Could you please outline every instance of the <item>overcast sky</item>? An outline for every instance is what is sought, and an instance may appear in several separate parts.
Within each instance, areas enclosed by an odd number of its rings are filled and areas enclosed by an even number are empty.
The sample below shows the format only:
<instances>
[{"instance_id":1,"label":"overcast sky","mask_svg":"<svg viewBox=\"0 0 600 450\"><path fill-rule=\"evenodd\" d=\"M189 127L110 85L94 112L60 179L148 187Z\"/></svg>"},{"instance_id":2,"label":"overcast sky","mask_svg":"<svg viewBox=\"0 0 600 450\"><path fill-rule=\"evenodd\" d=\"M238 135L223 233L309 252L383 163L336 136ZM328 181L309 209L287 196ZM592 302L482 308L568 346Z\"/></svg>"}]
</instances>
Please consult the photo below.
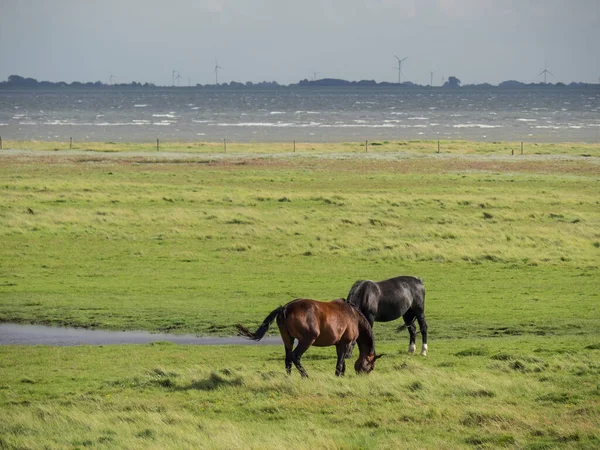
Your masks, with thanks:
<instances>
[{"instance_id":1,"label":"overcast sky","mask_svg":"<svg viewBox=\"0 0 600 450\"><path fill-rule=\"evenodd\" d=\"M182 85L215 83L215 58L223 69L219 71L219 82L242 81L275 81L286 84L313 78L373 79L377 81L398 81L396 55L406 59L402 66L402 80L429 85L430 71L434 71L434 85L451 76L457 76L464 84L487 82L494 84L511 79L527 82L544 81L539 74L547 64L549 82L598 82L600 77L600 0L100 0L0 0L0 81L13 74L49 81L100 81L108 83L112 74L115 82L145 81L170 86L174 69L180 72Z\"/></svg>"}]
</instances>

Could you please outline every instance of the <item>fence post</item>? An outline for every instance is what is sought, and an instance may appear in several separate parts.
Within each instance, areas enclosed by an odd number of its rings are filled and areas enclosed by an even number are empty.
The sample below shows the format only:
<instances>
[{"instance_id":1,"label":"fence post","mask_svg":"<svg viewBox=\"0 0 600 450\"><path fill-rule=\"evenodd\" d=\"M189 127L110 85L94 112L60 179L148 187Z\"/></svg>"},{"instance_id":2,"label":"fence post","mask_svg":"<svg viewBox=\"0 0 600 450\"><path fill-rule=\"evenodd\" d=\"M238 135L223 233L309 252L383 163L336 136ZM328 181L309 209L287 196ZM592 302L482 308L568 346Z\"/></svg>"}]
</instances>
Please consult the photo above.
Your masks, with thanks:
<instances>
[{"instance_id":1,"label":"fence post","mask_svg":"<svg viewBox=\"0 0 600 450\"><path fill-rule=\"evenodd\" d=\"M226 139L223 139L224 145L224 151L226 154L227 148Z\"/></svg>"},{"instance_id":2,"label":"fence post","mask_svg":"<svg viewBox=\"0 0 600 450\"><path fill-rule=\"evenodd\" d=\"M2 143L2 138L0 135L0 150L3 148Z\"/></svg>"},{"instance_id":3,"label":"fence post","mask_svg":"<svg viewBox=\"0 0 600 450\"><path fill-rule=\"evenodd\" d=\"M293 151L295 154L296 150L296 142L294 139L293 144Z\"/></svg>"},{"instance_id":4,"label":"fence post","mask_svg":"<svg viewBox=\"0 0 600 450\"><path fill-rule=\"evenodd\" d=\"M160 148L159 143L159 138L157 138L156 142L156 146L157 152L161 151L158 149Z\"/></svg>"},{"instance_id":5,"label":"fence post","mask_svg":"<svg viewBox=\"0 0 600 450\"><path fill-rule=\"evenodd\" d=\"M437 152L439 155L440 151L440 142L438 139L437 144Z\"/></svg>"},{"instance_id":6,"label":"fence post","mask_svg":"<svg viewBox=\"0 0 600 450\"><path fill-rule=\"evenodd\" d=\"M521 141L521 155L523 155L523 141Z\"/></svg>"},{"instance_id":7,"label":"fence post","mask_svg":"<svg viewBox=\"0 0 600 450\"><path fill-rule=\"evenodd\" d=\"M70 145L70 150L72 150L72 142L73 138L71 137L70 136L70 140L69 147Z\"/></svg>"},{"instance_id":8,"label":"fence post","mask_svg":"<svg viewBox=\"0 0 600 450\"><path fill-rule=\"evenodd\" d=\"M368 151L368 142L366 139L365 144L365 153L369 152Z\"/></svg>"}]
</instances>

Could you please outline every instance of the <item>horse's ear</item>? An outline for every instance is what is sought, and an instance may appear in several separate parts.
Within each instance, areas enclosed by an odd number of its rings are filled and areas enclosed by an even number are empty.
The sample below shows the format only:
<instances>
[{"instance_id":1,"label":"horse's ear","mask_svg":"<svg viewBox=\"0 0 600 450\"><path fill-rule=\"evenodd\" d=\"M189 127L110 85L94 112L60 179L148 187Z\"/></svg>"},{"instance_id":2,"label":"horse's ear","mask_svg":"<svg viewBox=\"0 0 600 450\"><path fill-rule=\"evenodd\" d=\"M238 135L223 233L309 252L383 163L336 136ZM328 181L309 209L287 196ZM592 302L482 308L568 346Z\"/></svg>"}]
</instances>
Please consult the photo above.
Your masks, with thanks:
<instances>
[{"instance_id":1,"label":"horse's ear","mask_svg":"<svg viewBox=\"0 0 600 450\"><path fill-rule=\"evenodd\" d=\"M380 354L375 355L375 360L379 359L380 358L386 354L384 353Z\"/></svg>"}]
</instances>

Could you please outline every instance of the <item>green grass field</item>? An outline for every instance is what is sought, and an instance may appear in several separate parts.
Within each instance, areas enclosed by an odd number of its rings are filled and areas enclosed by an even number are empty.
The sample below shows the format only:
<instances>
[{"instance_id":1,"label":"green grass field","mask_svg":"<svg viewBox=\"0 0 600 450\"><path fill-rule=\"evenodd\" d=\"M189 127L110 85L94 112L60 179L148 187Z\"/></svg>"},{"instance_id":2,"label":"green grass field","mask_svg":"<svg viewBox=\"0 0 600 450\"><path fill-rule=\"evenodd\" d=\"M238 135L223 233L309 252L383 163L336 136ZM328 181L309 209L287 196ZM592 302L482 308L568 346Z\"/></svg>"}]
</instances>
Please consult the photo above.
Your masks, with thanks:
<instances>
[{"instance_id":1,"label":"green grass field","mask_svg":"<svg viewBox=\"0 0 600 450\"><path fill-rule=\"evenodd\" d=\"M236 154L278 154L283 153L314 154L358 153L389 154L408 153L412 155L438 153L438 141L417 140L405 141L375 141L327 143L281 142L258 143L254 142L192 142L159 140L158 150L164 153L219 154L223 153ZM157 153L157 142L154 140L146 142L106 142L74 141L68 139L64 141L33 141L3 140L3 150L18 149L53 151L64 150L105 153L115 153L140 152L150 154ZM521 142L440 141L439 154L521 155ZM600 156L600 148L599 144L583 143L545 143L523 142L523 155L555 155Z\"/></svg>"},{"instance_id":2,"label":"green grass field","mask_svg":"<svg viewBox=\"0 0 600 450\"><path fill-rule=\"evenodd\" d=\"M326 300L345 296L355 279L379 279L403 274L423 277L427 291L426 310L429 326L429 357L407 356L408 336L395 322L375 325L377 351L387 353L369 377L334 378L335 350L311 348L303 358L310 380L285 376L282 347L201 347L164 344L104 347L0 347L0 448L498 448L598 448L600 444L600 281L600 145L545 144L524 155L509 155L515 143L445 143L439 156L434 142L382 143L361 151L360 144L316 144L293 153L274 144L246 144L244 149L228 146L228 155L213 153L194 143L159 153L134 145L90 144L72 151L53 152L60 144L4 143L4 147L33 151L0 151L0 321L111 329L136 329L231 336L238 321L253 328L274 308L298 296Z\"/></svg>"}]
</instances>

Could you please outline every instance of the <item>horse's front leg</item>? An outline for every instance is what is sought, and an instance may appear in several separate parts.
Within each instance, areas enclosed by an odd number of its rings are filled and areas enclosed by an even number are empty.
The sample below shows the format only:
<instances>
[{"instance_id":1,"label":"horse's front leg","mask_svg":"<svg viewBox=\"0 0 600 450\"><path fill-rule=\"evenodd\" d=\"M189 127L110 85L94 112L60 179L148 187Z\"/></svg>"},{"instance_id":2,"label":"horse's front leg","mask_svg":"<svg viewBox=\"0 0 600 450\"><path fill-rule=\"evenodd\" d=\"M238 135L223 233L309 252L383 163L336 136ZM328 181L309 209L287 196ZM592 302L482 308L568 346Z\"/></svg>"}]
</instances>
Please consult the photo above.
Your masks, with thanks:
<instances>
[{"instance_id":1,"label":"horse's front leg","mask_svg":"<svg viewBox=\"0 0 600 450\"><path fill-rule=\"evenodd\" d=\"M346 365L345 360L349 351L351 352L352 348L351 344L345 344L339 343L336 345L337 355L337 361L335 375L338 376L344 376L345 372Z\"/></svg>"},{"instance_id":2,"label":"horse's front leg","mask_svg":"<svg viewBox=\"0 0 600 450\"><path fill-rule=\"evenodd\" d=\"M352 358L353 350L356 343L356 341L353 341L345 347L346 351L345 354L345 358L348 359L348 358Z\"/></svg>"}]
</instances>

